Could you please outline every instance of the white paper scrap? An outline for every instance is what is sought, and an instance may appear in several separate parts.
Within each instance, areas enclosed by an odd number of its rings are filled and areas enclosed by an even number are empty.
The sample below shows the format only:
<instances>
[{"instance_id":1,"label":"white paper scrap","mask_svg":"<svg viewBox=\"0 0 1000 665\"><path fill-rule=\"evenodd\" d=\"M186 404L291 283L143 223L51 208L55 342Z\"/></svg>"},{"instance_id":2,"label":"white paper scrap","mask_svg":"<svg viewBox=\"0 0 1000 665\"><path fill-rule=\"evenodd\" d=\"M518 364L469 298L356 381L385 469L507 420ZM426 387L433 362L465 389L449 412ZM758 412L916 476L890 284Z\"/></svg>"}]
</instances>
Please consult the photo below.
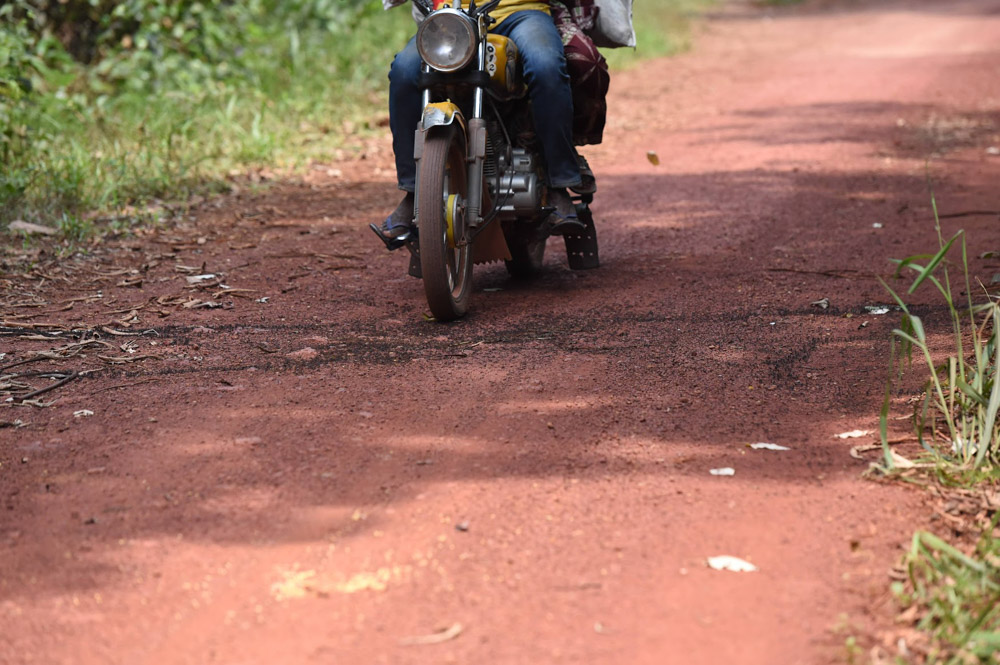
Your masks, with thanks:
<instances>
[{"instance_id":1,"label":"white paper scrap","mask_svg":"<svg viewBox=\"0 0 1000 665\"><path fill-rule=\"evenodd\" d=\"M732 468L727 467L725 468L718 468L710 470L710 474L716 476L734 476L736 471Z\"/></svg>"},{"instance_id":2,"label":"white paper scrap","mask_svg":"<svg viewBox=\"0 0 1000 665\"><path fill-rule=\"evenodd\" d=\"M735 572L754 572L759 569L751 563L737 557L726 555L719 555L721 556L709 557L707 560L709 567L716 570L723 570Z\"/></svg>"},{"instance_id":3,"label":"white paper scrap","mask_svg":"<svg viewBox=\"0 0 1000 665\"><path fill-rule=\"evenodd\" d=\"M790 448L780 445L772 443L761 442L759 443L754 443L749 445L750 448L758 450L760 449L769 450L782 451L786 451L791 450Z\"/></svg>"},{"instance_id":4,"label":"white paper scrap","mask_svg":"<svg viewBox=\"0 0 1000 665\"><path fill-rule=\"evenodd\" d=\"M842 439L859 438L867 435L872 433L871 430L851 430L853 431L844 432L839 434L833 435L837 438Z\"/></svg>"}]
</instances>

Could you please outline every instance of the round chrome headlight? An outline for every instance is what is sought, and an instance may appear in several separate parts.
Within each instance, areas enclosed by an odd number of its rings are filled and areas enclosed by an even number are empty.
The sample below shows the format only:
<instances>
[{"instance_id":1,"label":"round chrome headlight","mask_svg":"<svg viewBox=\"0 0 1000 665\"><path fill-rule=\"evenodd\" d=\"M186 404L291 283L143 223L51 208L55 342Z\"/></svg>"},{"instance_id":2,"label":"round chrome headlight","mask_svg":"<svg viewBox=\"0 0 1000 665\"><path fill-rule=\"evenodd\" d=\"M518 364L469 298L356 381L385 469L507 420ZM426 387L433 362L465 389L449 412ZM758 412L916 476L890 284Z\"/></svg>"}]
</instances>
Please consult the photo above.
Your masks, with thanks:
<instances>
[{"instance_id":1,"label":"round chrome headlight","mask_svg":"<svg viewBox=\"0 0 1000 665\"><path fill-rule=\"evenodd\" d=\"M418 51L423 61L432 68L441 72L453 72L461 69L471 62L476 52L475 26L464 14L451 10L439 10L428 16L421 24L417 33L416 43Z\"/></svg>"}]
</instances>

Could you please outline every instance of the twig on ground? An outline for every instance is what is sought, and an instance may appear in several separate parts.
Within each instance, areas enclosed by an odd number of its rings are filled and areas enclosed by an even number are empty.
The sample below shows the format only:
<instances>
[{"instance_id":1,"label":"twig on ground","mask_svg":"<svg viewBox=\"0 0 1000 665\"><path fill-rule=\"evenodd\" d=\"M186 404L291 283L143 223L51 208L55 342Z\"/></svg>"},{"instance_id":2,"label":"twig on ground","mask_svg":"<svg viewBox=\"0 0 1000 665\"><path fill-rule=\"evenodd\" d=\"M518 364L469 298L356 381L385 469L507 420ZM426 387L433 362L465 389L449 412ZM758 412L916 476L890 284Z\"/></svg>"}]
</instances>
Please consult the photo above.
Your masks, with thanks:
<instances>
[{"instance_id":1,"label":"twig on ground","mask_svg":"<svg viewBox=\"0 0 1000 665\"><path fill-rule=\"evenodd\" d=\"M56 389L66 384L80 376L79 372L73 371L54 384L42 388L22 396L15 398L18 401L23 404L37 396Z\"/></svg>"}]
</instances>

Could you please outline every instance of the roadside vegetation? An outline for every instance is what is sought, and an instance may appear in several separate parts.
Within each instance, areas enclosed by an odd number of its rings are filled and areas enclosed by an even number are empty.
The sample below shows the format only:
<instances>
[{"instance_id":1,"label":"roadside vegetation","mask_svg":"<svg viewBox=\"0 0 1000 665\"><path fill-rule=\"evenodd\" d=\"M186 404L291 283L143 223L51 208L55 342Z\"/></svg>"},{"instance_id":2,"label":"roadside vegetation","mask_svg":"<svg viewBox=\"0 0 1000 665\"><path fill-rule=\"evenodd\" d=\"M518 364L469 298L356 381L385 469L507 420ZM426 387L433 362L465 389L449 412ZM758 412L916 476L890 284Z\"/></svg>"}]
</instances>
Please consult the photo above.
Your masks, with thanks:
<instances>
[{"instance_id":1,"label":"roadside vegetation","mask_svg":"<svg viewBox=\"0 0 1000 665\"><path fill-rule=\"evenodd\" d=\"M230 180L264 168L284 173L316 161L328 161L358 137L386 123L386 72L393 56L414 31L406 6L385 13L379 0L252 0L234 3L162 0L14 0L0 6L0 229L16 219L58 228L65 239L82 239L95 232L95 221L112 220L118 230L145 219L150 201L175 200L229 189ZM637 5L640 50L609 54L617 67L639 58L670 54L686 47L689 14L709 0L652 0Z\"/></svg>"},{"instance_id":2,"label":"roadside vegetation","mask_svg":"<svg viewBox=\"0 0 1000 665\"><path fill-rule=\"evenodd\" d=\"M924 486L937 497L939 509L934 516L941 528L938 534L918 530L901 565L892 589L901 607L900 623L916 630L897 641L896 662L933 663L1000 663L1000 486L998 470L1000 459L1000 308L994 288L970 276L968 248L963 230L945 240L935 206L934 211L939 248L934 254L911 256L897 262L896 276L913 276L905 295L911 295L921 288L930 288L945 304L951 329L945 340L929 331L900 293L886 286L903 313L900 326L893 331L890 370L880 422L883 473ZM922 385L917 393L908 392L912 436L889 440L889 425L896 389L915 374ZM895 450L896 443L917 443L918 453L906 457Z\"/></svg>"},{"instance_id":3,"label":"roadside vegetation","mask_svg":"<svg viewBox=\"0 0 1000 665\"><path fill-rule=\"evenodd\" d=\"M46 2L15 0L0 7L0 207L0 225L18 219L82 229L82 216L95 211L123 211L158 197L182 198L193 192L224 188L228 172L262 166L289 167L326 157L349 134L373 124L372 97L381 90L392 45L404 42L410 28L405 12L384 15L379 3L348 0L252 0L236 3L206 3L183 0L74 0Z\"/></svg>"}]
</instances>

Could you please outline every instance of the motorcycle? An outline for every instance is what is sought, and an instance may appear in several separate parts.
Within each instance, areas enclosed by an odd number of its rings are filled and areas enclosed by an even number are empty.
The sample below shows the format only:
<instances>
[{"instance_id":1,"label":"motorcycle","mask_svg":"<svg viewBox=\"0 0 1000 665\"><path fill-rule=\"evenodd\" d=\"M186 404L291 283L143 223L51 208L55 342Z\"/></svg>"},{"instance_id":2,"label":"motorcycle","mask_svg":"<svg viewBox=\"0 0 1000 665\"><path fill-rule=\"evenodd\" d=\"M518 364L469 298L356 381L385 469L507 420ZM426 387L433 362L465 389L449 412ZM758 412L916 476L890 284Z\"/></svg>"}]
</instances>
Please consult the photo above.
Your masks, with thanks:
<instances>
[{"instance_id":1,"label":"motorcycle","mask_svg":"<svg viewBox=\"0 0 1000 665\"><path fill-rule=\"evenodd\" d=\"M530 105L516 45L509 38L487 32L493 20L489 15L500 0L462 7L461 0L435 10L428 0L413 0L422 16L415 41L422 60L423 113L416 129L415 157L417 168L413 231L392 239L383 236L375 224L370 226L391 251L405 246L410 251L409 275L422 279L429 308L437 321L452 321L466 314L471 294L473 265L503 260L512 278L531 278L541 269L550 228L547 222L554 208L548 205L539 148L532 125ZM573 196L579 219L586 225L586 231L564 237L569 267L576 270L599 267L597 238L590 206L594 194Z\"/></svg>"}]
</instances>

